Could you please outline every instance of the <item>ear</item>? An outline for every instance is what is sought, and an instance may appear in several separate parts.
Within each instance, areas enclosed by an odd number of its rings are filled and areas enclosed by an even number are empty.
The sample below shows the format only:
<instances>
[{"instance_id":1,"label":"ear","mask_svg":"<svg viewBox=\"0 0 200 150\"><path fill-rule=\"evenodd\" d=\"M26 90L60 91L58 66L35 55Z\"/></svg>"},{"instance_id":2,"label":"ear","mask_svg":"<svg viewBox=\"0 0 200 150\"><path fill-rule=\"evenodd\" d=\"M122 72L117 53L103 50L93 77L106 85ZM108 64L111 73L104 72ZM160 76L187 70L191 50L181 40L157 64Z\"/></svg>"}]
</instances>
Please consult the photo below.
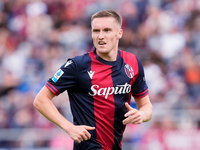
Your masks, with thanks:
<instances>
[{"instance_id":1,"label":"ear","mask_svg":"<svg viewBox=\"0 0 200 150\"><path fill-rule=\"evenodd\" d=\"M118 35L118 39L120 39L121 38L123 34L123 30L121 29L120 28Z\"/></svg>"}]
</instances>

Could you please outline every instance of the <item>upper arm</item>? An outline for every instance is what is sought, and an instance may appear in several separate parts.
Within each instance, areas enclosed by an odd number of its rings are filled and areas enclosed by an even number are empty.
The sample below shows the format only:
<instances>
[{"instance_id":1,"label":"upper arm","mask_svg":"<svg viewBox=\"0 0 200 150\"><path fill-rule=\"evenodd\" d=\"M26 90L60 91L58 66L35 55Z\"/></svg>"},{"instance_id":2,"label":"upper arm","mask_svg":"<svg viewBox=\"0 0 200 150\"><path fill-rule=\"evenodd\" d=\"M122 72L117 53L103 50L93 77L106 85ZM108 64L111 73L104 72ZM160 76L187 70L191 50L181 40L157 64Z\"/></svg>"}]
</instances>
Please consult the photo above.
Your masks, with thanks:
<instances>
[{"instance_id":1,"label":"upper arm","mask_svg":"<svg viewBox=\"0 0 200 150\"><path fill-rule=\"evenodd\" d=\"M47 99L51 100L55 95L54 93L45 86L44 86L37 95L34 101L34 104L38 101L46 100Z\"/></svg>"},{"instance_id":2,"label":"upper arm","mask_svg":"<svg viewBox=\"0 0 200 150\"><path fill-rule=\"evenodd\" d=\"M135 98L135 102L137 106L138 110L144 106L150 106L148 107L152 108L152 105L149 98L149 95L145 95L147 96L140 98L136 98L135 96L134 100Z\"/></svg>"}]
</instances>

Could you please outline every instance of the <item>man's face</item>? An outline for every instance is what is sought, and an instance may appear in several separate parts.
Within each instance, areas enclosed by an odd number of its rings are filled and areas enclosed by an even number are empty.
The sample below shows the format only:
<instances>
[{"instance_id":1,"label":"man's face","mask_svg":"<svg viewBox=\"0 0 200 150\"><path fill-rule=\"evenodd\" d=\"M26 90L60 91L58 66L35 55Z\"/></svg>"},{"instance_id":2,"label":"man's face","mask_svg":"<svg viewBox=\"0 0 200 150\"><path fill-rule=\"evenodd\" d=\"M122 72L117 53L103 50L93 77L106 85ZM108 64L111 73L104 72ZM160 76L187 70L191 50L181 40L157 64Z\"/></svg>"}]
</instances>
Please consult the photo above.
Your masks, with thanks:
<instances>
[{"instance_id":1,"label":"man's face","mask_svg":"<svg viewBox=\"0 0 200 150\"><path fill-rule=\"evenodd\" d=\"M115 19L116 18L110 17L105 17L103 18L95 18L92 22L91 24L92 28L92 33L93 43L96 48L98 54L101 54L106 55L113 52L113 51L117 52L118 48L118 42L119 40L122 36L122 30L119 24Z\"/></svg>"}]
</instances>

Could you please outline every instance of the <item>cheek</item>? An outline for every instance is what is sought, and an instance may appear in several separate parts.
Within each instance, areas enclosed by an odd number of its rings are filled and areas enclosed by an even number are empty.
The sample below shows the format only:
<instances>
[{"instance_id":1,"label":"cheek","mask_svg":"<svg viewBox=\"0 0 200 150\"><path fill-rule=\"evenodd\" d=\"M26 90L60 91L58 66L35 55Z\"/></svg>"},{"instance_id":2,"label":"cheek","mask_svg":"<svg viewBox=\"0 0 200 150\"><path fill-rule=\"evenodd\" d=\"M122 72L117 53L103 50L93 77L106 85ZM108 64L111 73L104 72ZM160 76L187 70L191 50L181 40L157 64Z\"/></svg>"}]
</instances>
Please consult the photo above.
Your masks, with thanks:
<instances>
[{"instance_id":1,"label":"cheek","mask_svg":"<svg viewBox=\"0 0 200 150\"><path fill-rule=\"evenodd\" d=\"M93 42L95 42L95 36L94 35L90 36L92 37Z\"/></svg>"},{"instance_id":2,"label":"cheek","mask_svg":"<svg viewBox=\"0 0 200 150\"><path fill-rule=\"evenodd\" d=\"M92 33L91 35L92 39L94 39L94 35Z\"/></svg>"},{"instance_id":3,"label":"cheek","mask_svg":"<svg viewBox=\"0 0 200 150\"><path fill-rule=\"evenodd\" d=\"M95 36L92 36L93 43L96 48L98 42L97 41Z\"/></svg>"},{"instance_id":4,"label":"cheek","mask_svg":"<svg viewBox=\"0 0 200 150\"><path fill-rule=\"evenodd\" d=\"M92 36L91 36L93 40L96 40L97 39L97 35L96 34L92 34Z\"/></svg>"},{"instance_id":5,"label":"cheek","mask_svg":"<svg viewBox=\"0 0 200 150\"><path fill-rule=\"evenodd\" d=\"M119 40L119 35L117 34L112 37L112 41L114 42L118 40Z\"/></svg>"}]
</instances>

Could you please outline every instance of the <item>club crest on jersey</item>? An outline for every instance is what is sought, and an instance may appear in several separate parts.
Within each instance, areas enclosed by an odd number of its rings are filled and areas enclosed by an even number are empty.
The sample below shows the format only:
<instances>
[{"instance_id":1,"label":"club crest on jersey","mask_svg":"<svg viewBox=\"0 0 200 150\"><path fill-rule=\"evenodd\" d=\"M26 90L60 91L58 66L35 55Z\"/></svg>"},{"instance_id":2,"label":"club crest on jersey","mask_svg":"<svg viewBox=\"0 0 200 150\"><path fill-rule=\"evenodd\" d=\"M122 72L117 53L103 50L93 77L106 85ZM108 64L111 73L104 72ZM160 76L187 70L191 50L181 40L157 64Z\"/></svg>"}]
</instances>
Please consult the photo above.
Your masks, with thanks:
<instances>
[{"instance_id":1,"label":"club crest on jersey","mask_svg":"<svg viewBox=\"0 0 200 150\"><path fill-rule=\"evenodd\" d=\"M126 74L129 78L133 78L134 76L134 72L131 66L127 64L124 66L124 69L126 73Z\"/></svg>"},{"instance_id":2,"label":"club crest on jersey","mask_svg":"<svg viewBox=\"0 0 200 150\"><path fill-rule=\"evenodd\" d=\"M62 76L64 72L60 69L59 69L52 78L53 81L56 82L57 82L58 79Z\"/></svg>"}]
</instances>

